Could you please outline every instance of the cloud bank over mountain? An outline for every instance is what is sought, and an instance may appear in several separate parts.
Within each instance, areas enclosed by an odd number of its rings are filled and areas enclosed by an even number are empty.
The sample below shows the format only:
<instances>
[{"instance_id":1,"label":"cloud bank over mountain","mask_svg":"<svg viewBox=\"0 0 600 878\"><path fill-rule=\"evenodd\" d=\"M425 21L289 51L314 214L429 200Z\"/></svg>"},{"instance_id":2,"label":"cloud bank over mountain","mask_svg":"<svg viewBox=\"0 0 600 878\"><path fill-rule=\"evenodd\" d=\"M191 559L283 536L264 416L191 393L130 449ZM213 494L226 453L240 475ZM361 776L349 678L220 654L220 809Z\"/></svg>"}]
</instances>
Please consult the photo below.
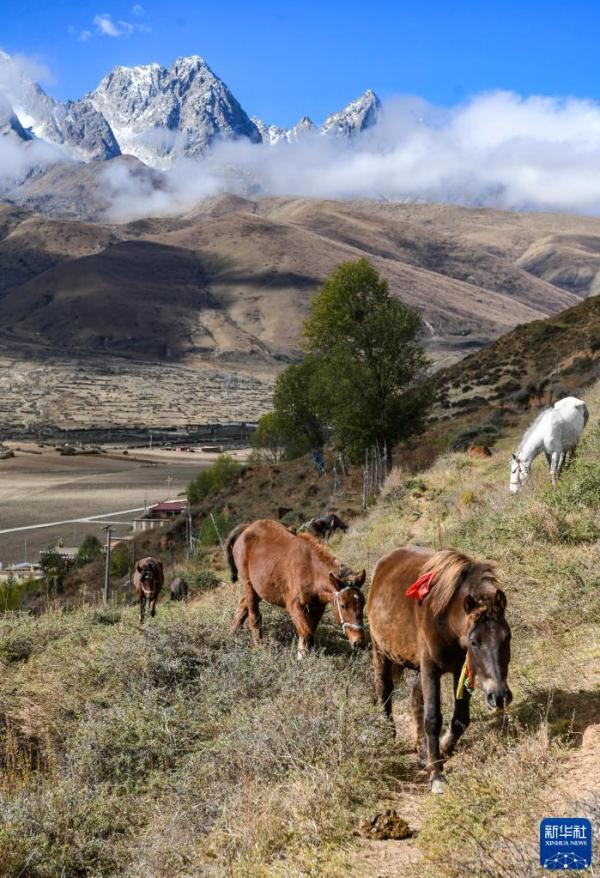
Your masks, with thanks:
<instances>
[{"instance_id":1,"label":"cloud bank over mountain","mask_svg":"<svg viewBox=\"0 0 600 878\"><path fill-rule=\"evenodd\" d=\"M522 210L553 210L600 214L600 105L590 100L519 95L502 91L478 95L453 108L437 108L415 97L397 97L383 102L370 90L327 118L319 128L307 116L289 130L249 116L220 79L198 55L176 61L169 69L154 64L136 68L115 68L93 92L77 101L63 104L49 97L32 79L37 69L29 62L0 54L0 183L0 193L27 205L27 188L34 177L38 191L43 190L43 176L51 163L94 164L94 174L86 173L86 185L97 185L109 206L104 215L117 221L155 214L179 213L190 208L201 198L223 192L240 194L434 201ZM134 155L136 160L122 161L120 153Z\"/></svg>"},{"instance_id":2,"label":"cloud bank over mountain","mask_svg":"<svg viewBox=\"0 0 600 878\"><path fill-rule=\"evenodd\" d=\"M467 103L445 111L412 98L399 98L386 102L378 124L349 142L310 134L290 142L281 140L274 144L220 143L209 154L198 160L183 159L164 175L164 188L150 192L130 172L106 166L103 173L114 187L114 218L158 212L180 212L204 196L226 191L241 194L299 195L323 198L364 198L450 202L515 210L551 210L600 214L600 106L592 101L535 97L524 98L506 91L476 96Z\"/></svg>"}]
</instances>

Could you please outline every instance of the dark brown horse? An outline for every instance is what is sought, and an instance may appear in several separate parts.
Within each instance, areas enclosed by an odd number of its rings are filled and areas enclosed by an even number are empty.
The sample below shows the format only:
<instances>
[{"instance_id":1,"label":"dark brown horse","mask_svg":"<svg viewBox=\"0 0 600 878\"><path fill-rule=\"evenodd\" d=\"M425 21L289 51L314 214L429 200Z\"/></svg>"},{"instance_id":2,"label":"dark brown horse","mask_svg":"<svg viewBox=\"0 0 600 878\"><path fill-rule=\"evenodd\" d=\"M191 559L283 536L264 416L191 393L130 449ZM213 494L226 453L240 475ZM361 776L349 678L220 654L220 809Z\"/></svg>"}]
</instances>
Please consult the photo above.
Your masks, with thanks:
<instances>
[{"instance_id":1,"label":"dark brown horse","mask_svg":"<svg viewBox=\"0 0 600 878\"><path fill-rule=\"evenodd\" d=\"M249 524L241 525L232 531L227 540L226 551L233 581L241 580L245 590L234 619L233 632L237 631L248 617L254 644L261 643L261 618L258 604L263 600L287 610L299 636L298 654L301 658L306 650L314 645L315 630L328 604L332 605L334 619L342 628L353 648L364 647L366 643L363 621L364 596L360 590L367 573L355 574L348 570L321 544L309 534L295 535L276 521L259 520Z\"/></svg>"},{"instance_id":2,"label":"dark brown horse","mask_svg":"<svg viewBox=\"0 0 600 878\"><path fill-rule=\"evenodd\" d=\"M133 583L140 608L140 622L144 621L146 603L148 600L151 618L156 615L156 604L159 593L164 584L164 573L162 563L152 557L147 557L137 562L135 567Z\"/></svg>"},{"instance_id":3,"label":"dark brown horse","mask_svg":"<svg viewBox=\"0 0 600 878\"><path fill-rule=\"evenodd\" d=\"M506 681L510 656L510 629L505 619L506 597L499 587L493 566L487 562L478 562L452 549L435 552L415 546L407 546L393 551L378 561L374 571L368 607L377 695L390 719L394 671L410 667L418 672L413 686L412 703L419 756L429 769L432 791L442 792L443 760L450 754L469 723L470 692L476 680L483 692L486 704L491 709L503 709L513 698ZM449 728L440 741L442 722L440 691L441 675L452 672L454 681L454 710Z\"/></svg>"},{"instance_id":4,"label":"dark brown horse","mask_svg":"<svg viewBox=\"0 0 600 878\"><path fill-rule=\"evenodd\" d=\"M183 578L178 576L170 583L170 592L171 600L182 601L187 601L189 592L188 582Z\"/></svg>"},{"instance_id":5,"label":"dark brown horse","mask_svg":"<svg viewBox=\"0 0 600 878\"><path fill-rule=\"evenodd\" d=\"M348 525L335 514L331 513L326 515L311 519L302 528L319 538L326 539L330 538L338 529L345 533L349 529Z\"/></svg>"}]
</instances>

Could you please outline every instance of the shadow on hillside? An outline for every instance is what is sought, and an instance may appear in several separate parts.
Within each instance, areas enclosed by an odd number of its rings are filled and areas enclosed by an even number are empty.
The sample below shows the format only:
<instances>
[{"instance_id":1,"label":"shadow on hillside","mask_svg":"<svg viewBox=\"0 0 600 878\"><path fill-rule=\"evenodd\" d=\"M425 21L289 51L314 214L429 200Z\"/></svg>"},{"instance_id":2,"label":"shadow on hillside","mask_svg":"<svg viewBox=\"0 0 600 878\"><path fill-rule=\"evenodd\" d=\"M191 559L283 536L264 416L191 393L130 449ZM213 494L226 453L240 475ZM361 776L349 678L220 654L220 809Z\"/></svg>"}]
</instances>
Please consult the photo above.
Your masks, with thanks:
<instances>
[{"instance_id":1,"label":"shadow on hillside","mask_svg":"<svg viewBox=\"0 0 600 878\"><path fill-rule=\"evenodd\" d=\"M548 722L551 735L567 735L575 746L580 746L583 734L588 726L600 723L600 691L591 691L587 690L571 691L560 689L546 689L537 693L515 708L514 715L525 726L532 729L539 728L544 722Z\"/></svg>"}]
</instances>

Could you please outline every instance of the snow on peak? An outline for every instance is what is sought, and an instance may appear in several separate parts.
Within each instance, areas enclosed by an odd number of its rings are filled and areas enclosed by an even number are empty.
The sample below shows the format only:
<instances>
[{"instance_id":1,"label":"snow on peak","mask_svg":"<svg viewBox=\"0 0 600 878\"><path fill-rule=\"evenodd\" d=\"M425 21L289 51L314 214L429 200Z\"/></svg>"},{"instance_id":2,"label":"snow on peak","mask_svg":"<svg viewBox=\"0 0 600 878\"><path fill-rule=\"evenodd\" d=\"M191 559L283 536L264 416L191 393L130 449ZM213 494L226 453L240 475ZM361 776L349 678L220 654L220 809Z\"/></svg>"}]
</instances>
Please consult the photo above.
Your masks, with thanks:
<instances>
[{"instance_id":1,"label":"snow on peak","mask_svg":"<svg viewBox=\"0 0 600 878\"><path fill-rule=\"evenodd\" d=\"M119 154L119 147L107 122L85 99L63 103L47 95L38 83L31 79L26 68L6 53L0 50L0 61L2 65L2 74L0 78L0 93L13 108L16 122L12 125L13 131L23 130L27 138L35 137L60 145L68 157L82 160L107 159Z\"/></svg>"},{"instance_id":2,"label":"snow on peak","mask_svg":"<svg viewBox=\"0 0 600 878\"><path fill-rule=\"evenodd\" d=\"M323 133L346 137L352 137L376 124L381 106L381 102L373 90L369 89L341 110L328 116L321 127Z\"/></svg>"},{"instance_id":3,"label":"snow on peak","mask_svg":"<svg viewBox=\"0 0 600 878\"><path fill-rule=\"evenodd\" d=\"M123 150L154 166L166 166L178 155L199 155L204 153L211 143L220 138L231 139L246 137L255 143L261 141L261 135L228 88L212 71L199 55L178 58L169 69L155 64L140 68L114 68L89 95L90 102L109 121Z\"/></svg>"}]
</instances>

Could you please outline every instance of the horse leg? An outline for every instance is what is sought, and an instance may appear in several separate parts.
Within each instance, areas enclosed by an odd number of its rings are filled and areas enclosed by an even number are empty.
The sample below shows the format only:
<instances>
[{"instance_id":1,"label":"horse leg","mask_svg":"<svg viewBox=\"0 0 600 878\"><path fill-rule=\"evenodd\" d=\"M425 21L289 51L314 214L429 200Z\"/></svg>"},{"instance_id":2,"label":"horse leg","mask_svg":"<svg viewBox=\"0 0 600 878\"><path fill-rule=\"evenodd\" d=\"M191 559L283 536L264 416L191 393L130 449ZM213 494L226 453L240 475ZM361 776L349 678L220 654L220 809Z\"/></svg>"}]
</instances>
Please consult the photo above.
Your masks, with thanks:
<instances>
[{"instance_id":1,"label":"horse leg","mask_svg":"<svg viewBox=\"0 0 600 878\"><path fill-rule=\"evenodd\" d=\"M256 647L262 643L262 620L259 608L260 598L253 588L250 582L245 583L246 595L246 603L248 610L248 620L253 643Z\"/></svg>"},{"instance_id":2,"label":"horse leg","mask_svg":"<svg viewBox=\"0 0 600 878\"><path fill-rule=\"evenodd\" d=\"M153 596L150 600L149 604L150 610L150 615L153 619L156 615L156 609L157 595L153 595Z\"/></svg>"},{"instance_id":3,"label":"horse leg","mask_svg":"<svg viewBox=\"0 0 600 878\"><path fill-rule=\"evenodd\" d=\"M146 595L142 592L139 600L140 608L139 613L140 623L144 622L145 609L146 601Z\"/></svg>"},{"instance_id":4,"label":"horse leg","mask_svg":"<svg viewBox=\"0 0 600 878\"><path fill-rule=\"evenodd\" d=\"M314 647L314 637L316 626L318 619L315 620L315 616L314 609L309 605L303 605L297 600L291 602L287 609L295 628L298 638L298 660L304 658L308 650Z\"/></svg>"},{"instance_id":5,"label":"horse leg","mask_svg":"<svg viewBox=\"0 0 600 878\"><path fill-rule=\"evenodd\" d=\"M373 663L375 690L377 699L382 706L386 717L390 722L394 734L395 736L395 726L392 714L392 705L394 685L393 678L393 662L379 650L375 643L373 643L372 661Z\"/></svg>"},{"instance_id":6,"label":"horse leg","mask_svg":"<svg viewBox=\"0 0 600 878\"><path fill-rule=\"evenodd\" d=\"M231 629L231 634L235 634L243 625L248 615L248 611L246 597L243 596L240 601L236 612L234 618Z\"/></svg>"},{"instance_id":7,"label":"horse leg","mask_svg":"<svg viewBox=\"0 0 600 878\"><path fill-rule=\"evenodd\" d=\"M551 479L553 487L556 487L559 473L560 469L560 461L561 455L557 452L553 452L551 458L551 465L550 467Z\"/></svg>"},{"instance_id":8,"label":"horse leg","mask_svg":"<svg viewBox=\"0 0 600 878\"><path fill-rule=\"evenodd\" d=\"M453 752L458 741L470 724L470 702L471 696L468 691L464 688L462 698L456 699L456 693L462 671L458 670L453 673L454 689L454 712L448 729L441 739L440 744L441 753L444 757L448 757Z\"/></svg>"},{"instance_id":9,"label":"horse leg","mask_svg":"<svg viewBox=\"0 0 600 878\"><path fill-rule=\"evenodd\" d=\"M421 670L421 685L423 693L424 707L424 726L427 744L428 771L429 769L431 791L435 793L443 793L443 763L440 751L440 735L442 724L440 685L440 673L424 656L420 662Z\"/></svg>"},{"instance_id":10,"label":"horse leg","mask_svg":"<svg viewBox=\"0 0 600 878\"><path fill-rule=\"evenodd\" d=\"M413 683L411 695L411 701L416 741L416 747L420 764L424 767L427 763L428 756L427 751L427 743L424 725L424 707L423 692L421 682L420 670L417 673Z\"/></svg>"}]
</instances>

